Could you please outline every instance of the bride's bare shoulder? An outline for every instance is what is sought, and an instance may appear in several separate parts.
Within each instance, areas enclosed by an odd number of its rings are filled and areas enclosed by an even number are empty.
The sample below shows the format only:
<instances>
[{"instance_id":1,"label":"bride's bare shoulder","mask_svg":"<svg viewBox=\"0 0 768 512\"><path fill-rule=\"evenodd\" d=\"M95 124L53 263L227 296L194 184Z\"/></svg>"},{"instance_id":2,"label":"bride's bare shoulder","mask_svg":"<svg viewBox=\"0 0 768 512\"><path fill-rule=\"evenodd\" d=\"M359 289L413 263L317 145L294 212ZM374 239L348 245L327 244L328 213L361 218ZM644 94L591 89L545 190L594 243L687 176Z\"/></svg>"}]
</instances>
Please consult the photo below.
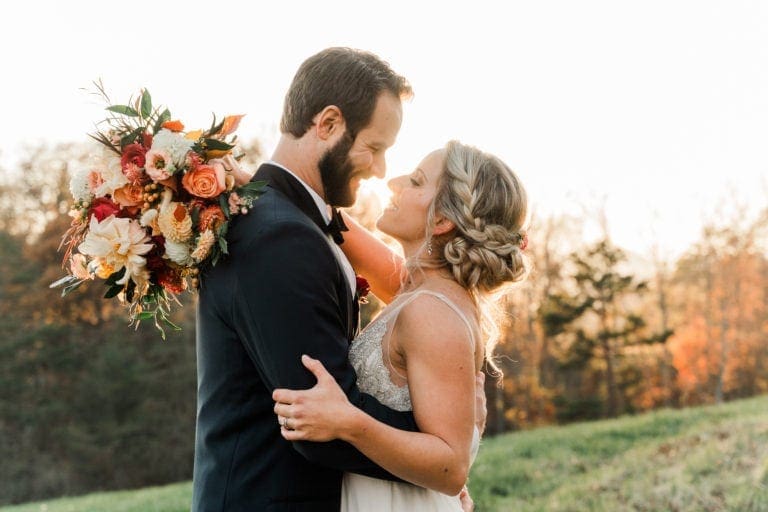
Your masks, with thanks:
<instances>
[{"instance_id":1,"label":"bride's bare shoulder","mask_svg":"<svg viewBox=\"0 0 768 512\"><path fill-rule=\"evenodd\" d=\"M418 344L420 349L445 350L449 344L458 344L463 349L474 346L473 340L477 338L477 319L476 310L470 297L464 293L442 287L418 289L400 310L393 328L393 338L406 353L411 345Z\"/></svg>"}]
</instances>

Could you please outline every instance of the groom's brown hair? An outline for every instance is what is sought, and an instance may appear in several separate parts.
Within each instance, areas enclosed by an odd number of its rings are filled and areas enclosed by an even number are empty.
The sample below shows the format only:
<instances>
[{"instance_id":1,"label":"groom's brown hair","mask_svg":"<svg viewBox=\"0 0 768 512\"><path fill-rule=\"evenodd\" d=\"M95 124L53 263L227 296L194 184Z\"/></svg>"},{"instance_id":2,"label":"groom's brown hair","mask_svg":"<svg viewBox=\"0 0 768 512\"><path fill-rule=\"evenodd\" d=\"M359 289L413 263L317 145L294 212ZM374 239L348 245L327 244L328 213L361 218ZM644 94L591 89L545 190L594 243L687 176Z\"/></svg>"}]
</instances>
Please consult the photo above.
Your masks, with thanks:
<instances>
[{"instance_id":1,"label":"groom's brown hair","mask_svg":"<svg viewBox=\"0 0 768 512\"><path fill-rule=\"evenodd\" d=\"M397 74L390 68L389 64L370 52L342 47L333 47L322 51L304 61L297 72L286 95L280 127L282 133L289 133L297 138L303 136L312 125L312 121L316 114L329 105L335 105L340 109L345 120L347 129L353 140L359 131L369 124L377 99L382 92L388 92L401 99L412 96L412 88L405 78Z\"/></svg>"}]
</instances>

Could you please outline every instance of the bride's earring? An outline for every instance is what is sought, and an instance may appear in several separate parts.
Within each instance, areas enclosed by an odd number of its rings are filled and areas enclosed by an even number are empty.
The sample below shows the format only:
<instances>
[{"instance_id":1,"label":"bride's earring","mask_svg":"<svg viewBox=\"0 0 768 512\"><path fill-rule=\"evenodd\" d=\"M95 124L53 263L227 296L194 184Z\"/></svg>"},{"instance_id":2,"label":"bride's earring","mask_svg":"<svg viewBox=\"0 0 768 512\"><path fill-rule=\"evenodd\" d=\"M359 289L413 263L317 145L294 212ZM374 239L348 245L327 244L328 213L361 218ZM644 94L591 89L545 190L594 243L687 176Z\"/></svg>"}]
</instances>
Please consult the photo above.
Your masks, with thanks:
<instances>
[{"instance_id":1,"label":"bride's earring","mask_svg":"<svg viewBox=\"0 0 768 512\"><path fill-rule=\"evenodd\" d=\"M431 238L428 242L427 247L427 252L429 256L432 256L433 252L432 242Z\"/></svg>"}]
</instances>

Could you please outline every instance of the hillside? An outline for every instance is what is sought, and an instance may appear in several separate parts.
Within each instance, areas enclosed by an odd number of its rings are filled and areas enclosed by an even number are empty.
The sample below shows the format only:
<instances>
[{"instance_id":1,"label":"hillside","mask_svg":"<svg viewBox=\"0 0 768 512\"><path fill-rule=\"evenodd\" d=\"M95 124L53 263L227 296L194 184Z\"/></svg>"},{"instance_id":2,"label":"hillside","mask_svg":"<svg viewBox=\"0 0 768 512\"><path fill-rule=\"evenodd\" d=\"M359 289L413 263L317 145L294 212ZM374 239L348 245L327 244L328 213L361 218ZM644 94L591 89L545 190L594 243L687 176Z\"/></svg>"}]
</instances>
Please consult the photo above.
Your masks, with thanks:
<instances>
[{"instance_id":1,"label":"hillside","mask_svg":"<svg viewBox=\"0 0 768 512\"><path fill-rule=\"evenodd\" d=\"M470 486L478 511L553 512L576 512L583 511L768 512L768 395L715 406L677 410L666 410L639 416L513 433L484 441L472 472ZM191 484L186 482L162 487L106 493L0 508L0 512L180 512L189 510Z\"/></svg>"}]
</instances>

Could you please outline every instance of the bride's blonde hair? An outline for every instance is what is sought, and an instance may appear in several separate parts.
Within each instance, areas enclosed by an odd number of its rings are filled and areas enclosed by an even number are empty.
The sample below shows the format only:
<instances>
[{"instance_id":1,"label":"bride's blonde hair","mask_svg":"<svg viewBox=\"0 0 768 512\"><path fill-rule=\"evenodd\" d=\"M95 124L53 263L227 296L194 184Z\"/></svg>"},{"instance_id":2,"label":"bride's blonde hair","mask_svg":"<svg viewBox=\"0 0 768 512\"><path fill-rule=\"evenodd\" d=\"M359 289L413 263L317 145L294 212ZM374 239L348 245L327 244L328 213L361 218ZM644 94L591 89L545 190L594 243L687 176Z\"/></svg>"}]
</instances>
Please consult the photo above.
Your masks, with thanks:
<instances>
[{"instance_id":1,"label":"bride's blonde hair","mask_svg":"<svg viewBox=\"0 0 768 512\"><path fill-rule=\"evenodd\" d=\"M456 141L450 141L445 147L443 170L438 183L435 197L428 210L425 248L407 262L408 273L412 275L422 268L447 268L455 281L467 290L473 298L480 312L482 334L485 341L486 360L498 371L490 356L500 336L492 299L509 284L521 281L527 276L529 265L523 250L527 240L524 226L527 216L527 194L516 174L497 157ZM457 227L446 235L432 235L436 212L453 223Z\"/></svg>"}]
</instances>

